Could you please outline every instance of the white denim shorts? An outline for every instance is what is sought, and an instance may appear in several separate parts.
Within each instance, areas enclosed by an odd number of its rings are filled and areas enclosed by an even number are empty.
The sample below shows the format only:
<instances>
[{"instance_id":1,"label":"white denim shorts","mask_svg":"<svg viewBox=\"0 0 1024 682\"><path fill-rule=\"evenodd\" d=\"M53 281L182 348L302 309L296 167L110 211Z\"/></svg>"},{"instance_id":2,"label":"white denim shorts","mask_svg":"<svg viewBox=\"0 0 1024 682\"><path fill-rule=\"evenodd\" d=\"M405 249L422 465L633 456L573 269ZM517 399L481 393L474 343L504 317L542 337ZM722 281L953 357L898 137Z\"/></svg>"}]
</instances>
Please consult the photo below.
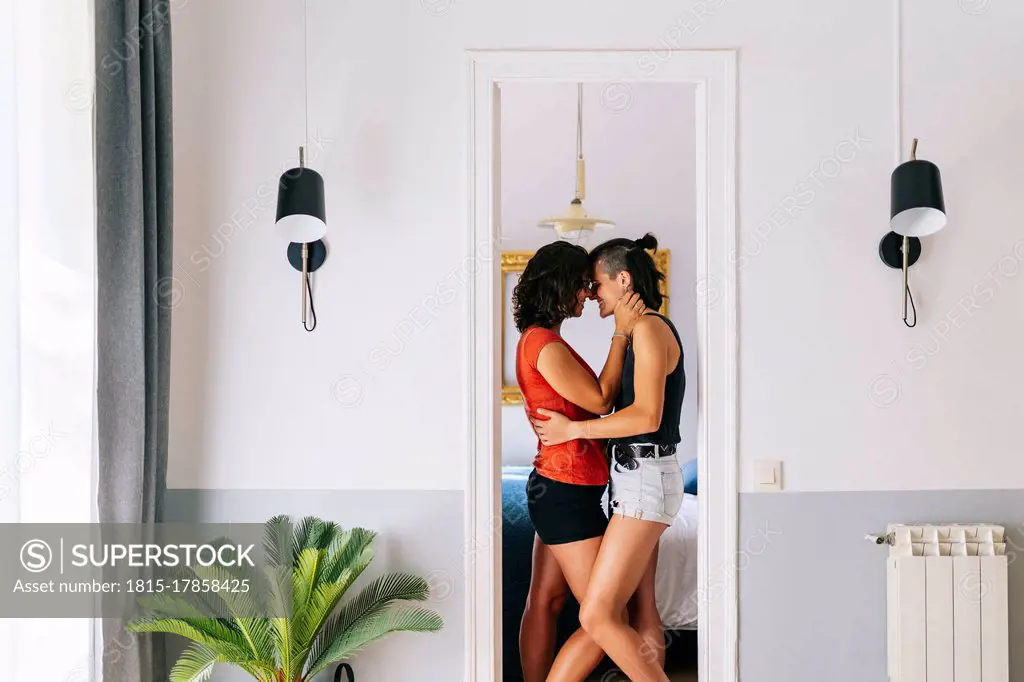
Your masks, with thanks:
<instances>
[{"instance_id":1,"label":"white denim shorts","mask_svg":"<svg viewBox=\"0 0 1024 682\"><path fill-rule=\"evenodd\" d=\"M636 458L637 468L631 470L624 467L612 457L611 464L610 487L611 513L643 520L653 521L671 526L682 505L684 490L682 472L677 456L673 455L654 458Z\"/></svg>"}]
</instances>

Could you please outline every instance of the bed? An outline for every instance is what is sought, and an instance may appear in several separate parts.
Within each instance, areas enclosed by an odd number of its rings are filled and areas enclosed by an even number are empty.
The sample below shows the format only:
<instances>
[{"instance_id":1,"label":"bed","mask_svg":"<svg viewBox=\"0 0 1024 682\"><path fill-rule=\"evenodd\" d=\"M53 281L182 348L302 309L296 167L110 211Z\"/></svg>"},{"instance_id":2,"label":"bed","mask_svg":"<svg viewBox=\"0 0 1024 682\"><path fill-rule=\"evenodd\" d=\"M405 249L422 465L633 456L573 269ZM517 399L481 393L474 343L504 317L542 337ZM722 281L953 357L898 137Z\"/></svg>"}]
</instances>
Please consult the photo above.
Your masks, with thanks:
<instances>
[{"instance_id":1,"label":"bed","mask_svg":"<svg viewBox=\"0 0 1024 682\"><path fill-rule=\"evenodd\" d=\"M697 539L698 507L696 494L696 460L683 464L685 492L682 506L674 524L664 532L660 543L656 587L658 607L669 643L667 658L690 658L691 649L695 649L697 618ZM502 506L503 652L505 682L521 680L517 636L530 581L532 547L534 532L526 509L525 486L531 467L503 466L502 471ZM558 646L578 627L578 604L571 597L558 623Z\"/></svg>"}]
</instances>

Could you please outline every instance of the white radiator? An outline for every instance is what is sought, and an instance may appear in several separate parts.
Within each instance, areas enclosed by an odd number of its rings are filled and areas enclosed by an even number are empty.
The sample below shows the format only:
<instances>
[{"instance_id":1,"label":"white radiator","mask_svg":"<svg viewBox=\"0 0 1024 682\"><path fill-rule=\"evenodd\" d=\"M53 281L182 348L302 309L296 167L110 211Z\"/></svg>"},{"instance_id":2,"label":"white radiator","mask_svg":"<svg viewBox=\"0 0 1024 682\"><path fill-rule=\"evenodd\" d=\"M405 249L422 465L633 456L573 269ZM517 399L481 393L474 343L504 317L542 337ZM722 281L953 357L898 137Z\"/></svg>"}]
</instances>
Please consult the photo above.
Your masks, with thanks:
<instances>
[{"instance_id":1,"label":"white radiator","mask_svg":"<svg viewBox=\"0 0 1024 682\"><path fill-rule=\"evenodd\" d=\"M1007 558L1005 554L1004 527L992 524L889 524L885 538L876 539L889 545L887 590L888 675L890 682L1009 682L1008 643Z\"/></svg>"}]
</instances>

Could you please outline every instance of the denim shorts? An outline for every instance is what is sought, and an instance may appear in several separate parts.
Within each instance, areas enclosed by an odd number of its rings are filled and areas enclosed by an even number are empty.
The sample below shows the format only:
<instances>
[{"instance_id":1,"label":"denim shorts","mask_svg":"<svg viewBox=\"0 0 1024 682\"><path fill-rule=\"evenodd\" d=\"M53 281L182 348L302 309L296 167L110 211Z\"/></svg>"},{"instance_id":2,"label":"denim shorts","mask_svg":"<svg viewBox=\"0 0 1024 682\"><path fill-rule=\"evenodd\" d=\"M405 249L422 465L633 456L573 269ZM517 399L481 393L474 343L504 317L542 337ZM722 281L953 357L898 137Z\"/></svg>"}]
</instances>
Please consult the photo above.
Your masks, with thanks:
<instances>
[{"instance_id":1,"label":"denim shorts","mask_svg":"<svg viewBox=\"0 0 1024 682\"><path fill-rule=\"evenodd\" d=\"M627 469L613 458L611 466L610 486L611 512L636 519L653 521L668 525L672 524L682 505L684 487L682 473L677 456L673 455L655 458L638 458L634 460L638 466L634 469Z\"/></svg>"}]
</instances>

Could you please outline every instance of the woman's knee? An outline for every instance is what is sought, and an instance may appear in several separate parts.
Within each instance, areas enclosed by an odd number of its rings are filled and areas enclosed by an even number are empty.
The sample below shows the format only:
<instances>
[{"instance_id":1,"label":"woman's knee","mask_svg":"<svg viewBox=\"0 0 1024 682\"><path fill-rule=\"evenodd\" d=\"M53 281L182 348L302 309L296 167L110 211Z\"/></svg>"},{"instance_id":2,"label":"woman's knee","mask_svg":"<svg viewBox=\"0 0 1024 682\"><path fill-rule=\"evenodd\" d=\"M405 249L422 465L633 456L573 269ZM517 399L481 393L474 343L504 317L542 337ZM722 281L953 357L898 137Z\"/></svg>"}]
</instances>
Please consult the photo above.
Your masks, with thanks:
<instances>
[{"instance_id":1,"label":"woman's knee","mask_svg":"<svg viewBox=\"0 0 1024 682\"><path fill-rule=\"evenodd\" d=\"M558 616L564 608L568 595L568 589L552 589L541 588L537 589L531 589L527 597L526 610L551 615Z\"/></svg>"},{"instance_id":2,"label":"woman's knee","mask_svg":"<svg viewBox=\"0 0 1024 682\"><path fill-rule=\"evenodd\" d=\"M580 609L580 623L582 628L591 636L616 619L616 610L613 605L603 600L585 599ZM625 610L619 609L619 617L625 616Z\"/></svg>"},{"instance_id":3,"label":"woman's knee","mask_svg":"<svg viewBox=\"0 0 1024 682\"><path fill-rule=\"evenodd\" d=\"M661 621L657 603L653 594L647 594L638 592L630 602L630 621L636 623L643 623L647 624L656 622L660 625Z\"/></svg>"}]
</instances>

